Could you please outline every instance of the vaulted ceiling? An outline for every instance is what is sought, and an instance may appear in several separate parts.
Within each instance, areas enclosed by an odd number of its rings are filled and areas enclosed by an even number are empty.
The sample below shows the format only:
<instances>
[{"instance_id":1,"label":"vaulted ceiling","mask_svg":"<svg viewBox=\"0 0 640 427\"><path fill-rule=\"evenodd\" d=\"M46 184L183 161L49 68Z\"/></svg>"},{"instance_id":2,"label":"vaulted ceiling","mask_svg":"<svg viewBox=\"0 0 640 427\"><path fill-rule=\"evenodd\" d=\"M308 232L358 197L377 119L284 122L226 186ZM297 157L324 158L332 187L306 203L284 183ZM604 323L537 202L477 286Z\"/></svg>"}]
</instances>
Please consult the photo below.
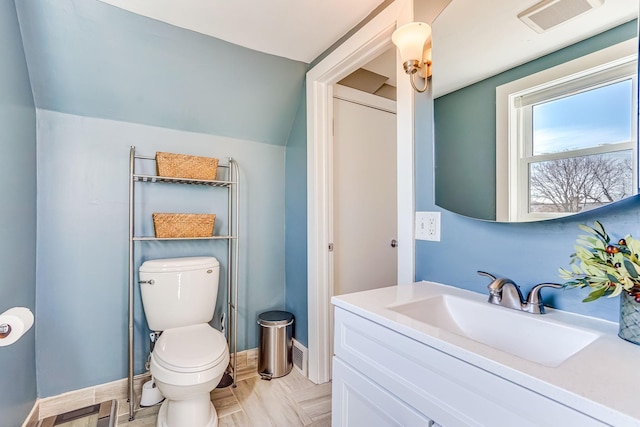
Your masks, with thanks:
<instances>
[{"instance_id":1,"label":"vaulted ceiling","mask_svg":"<svg viewBox=\"0 0 640 427\"><path fill-rule=\"evenodd\" d=\"M245 0L191 0L187 1L163 0L100 0L114 6L183 28L221 39L240 46L298 61L310 63L334 43L371 13L384 0L271 0L267 1Z\"/></svg>"},{"instance_id":2,"label":"vaulted ceiling","mask_svg":"<svg viewBox=\"0 0 640 427\"><path fill-rule=\"evenodd\" d=\"M537 0L452 0L440 15L431 23L433 27L434 95L439 96L527 62L634 19L638 13L638 0L603 0L601 5L542 33L536 33L518 18L518 14L541 2ZM227 1L195 0L180 3L173 0L99 0L106 3L167 23L221 39L237 45L294 60L310 63L381 4L388 4L390 0L333 0L315 1L281 0L268 1L244 0ZM588 4L586 0L552 0L565 9ZM427 9L432 0L414 0L416 16L420 17L422 9ZM388 68L392 74L396 70L393 65ZM596 5L601 3L593 0L589 3Z\"/></svg>"},{"instance_id":3,"label":"vaulted ceiling","mask_svg":"<svg viewBox=\"0 0 640 427\"><path fill-rule=\"evenodd\" d=\"M268 1L242 0L190 0L186 3L169 0L19 0L16 4L35 104L39 108L93 117L127 121L282 145L286 142L302 98L306 66L374 11L392 0L272 0ZM433 22L434 94L445 93L550 52L551 44L537 43L537 39L552 39L564 46L634 18L637 14L637 0L606 0L596 11L616 12L615 19L606 21L596 14L569 22L565 28L538 35L517 20L517 13L538 0L494 0L487 2L472 0L453 0ZM422 6L434 0L415 0L417 13Z\"/></svg>"},{"instance_id":4,"label":"vaulted ceiling","mask_svg":"<svg viewBox=\"0 0 640 427\"><path fill-rule=\"evenodd\" d=\"M438 96L451 92L535 59L637 18L638 14L638 0L604 0L601 5L549 29L542 33L538 33L526 25L518 18L519 14L534 5L538 4L541 0L493 0L489 1L467 0L453 0L433 22L433 78L434 96ZM561 0L570 5L586 3L586 0Z\"/></svg>"},{"instance_id":5,"label":"vaulted ceiling","mask_svg":"<svg viewBox=\"0 0 640 427\"><path fill-rule=\"evenodd\" d=\"M261 52L126 11L97 0L19 0L16 5L22 38L35 104L38 108L77 115L136 123L215 135L276 145L286 145L303 91L307 63Z\"/></svg>"}]
</instances>

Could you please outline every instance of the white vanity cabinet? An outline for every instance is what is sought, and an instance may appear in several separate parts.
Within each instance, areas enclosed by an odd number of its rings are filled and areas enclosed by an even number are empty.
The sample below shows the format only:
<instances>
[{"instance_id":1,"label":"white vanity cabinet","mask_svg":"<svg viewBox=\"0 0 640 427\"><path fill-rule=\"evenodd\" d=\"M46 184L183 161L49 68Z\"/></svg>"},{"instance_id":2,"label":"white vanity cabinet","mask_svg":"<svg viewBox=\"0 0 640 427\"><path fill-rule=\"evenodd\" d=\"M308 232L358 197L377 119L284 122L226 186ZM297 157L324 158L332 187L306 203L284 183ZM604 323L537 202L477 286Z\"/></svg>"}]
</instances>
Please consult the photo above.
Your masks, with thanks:
<instances>
[{"instance_id":1,"label":"white vanity cabinet","mask_svg":"<svg viewBox=\"0 0 640 427\"><path fill-rule=\"evenodd\" d=\"M432 421L423 414L417 411L394 395L339 359L334 357L333 366L333 393L332 426L339 426L414 427L421 427L434 425Z\"/></svg>"},{"instance_id":2,"label":"white vanity cabinet","mask_svg":"<svg viewBox=\"0 0 640 427\"><path fill-rule=\"evenodd\" d=\"M335 355L333 361L333 394L332 427L387 426L431 426L454 427L460 426L519 427L531 426L558 427L584 427L609 425L542 395L400 333L358 314L336 305L335 312Z\"/></svg>"}]
</instances>

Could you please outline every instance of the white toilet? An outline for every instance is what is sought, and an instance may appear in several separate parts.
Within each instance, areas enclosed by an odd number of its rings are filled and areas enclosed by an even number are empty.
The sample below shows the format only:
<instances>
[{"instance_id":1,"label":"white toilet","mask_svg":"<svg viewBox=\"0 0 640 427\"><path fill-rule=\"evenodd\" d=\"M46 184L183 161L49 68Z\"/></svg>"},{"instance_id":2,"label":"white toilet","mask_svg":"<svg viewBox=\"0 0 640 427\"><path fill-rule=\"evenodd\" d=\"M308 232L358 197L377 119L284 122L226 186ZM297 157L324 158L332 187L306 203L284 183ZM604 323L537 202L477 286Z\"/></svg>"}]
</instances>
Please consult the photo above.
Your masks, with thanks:
<instances>
[{"instance_id":1,"label":"white toilet","mask_svg":"<svg viewBox=\"0 0 640 427\"><path fill-rule=\"evenodd\" d=\"M165 398L158 415L157 427L214 427L218 425L217 413L210 400L210 393L220 381L229 363L229 351L224 335L209 325L214 313L217 298L219 275L219 262L213 256L148 260L139 269L143 307L149 327L152 331L162 331L151 355L150 370L160 391Z\"/></svg>"}]
</instances>

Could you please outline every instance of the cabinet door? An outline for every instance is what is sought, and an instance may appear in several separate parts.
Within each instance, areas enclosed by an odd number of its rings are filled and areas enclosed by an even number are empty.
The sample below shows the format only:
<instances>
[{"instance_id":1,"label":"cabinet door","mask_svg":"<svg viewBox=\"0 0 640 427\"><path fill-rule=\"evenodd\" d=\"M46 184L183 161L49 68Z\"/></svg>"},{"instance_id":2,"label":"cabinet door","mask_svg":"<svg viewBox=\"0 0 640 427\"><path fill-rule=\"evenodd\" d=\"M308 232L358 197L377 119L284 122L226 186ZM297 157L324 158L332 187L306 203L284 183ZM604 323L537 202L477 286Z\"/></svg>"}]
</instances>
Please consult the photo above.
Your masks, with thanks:
<instances>
[{"instance_id":1,"label":"cabinet door","mask_svg":"<svg viewBox=\"0 0 640 427\"><path fill-rule=\"evenodd\" d=\"M335 311L335 354L337 359L356 369L406 405L432 417L446 427L540 427L601 427L607 425L552 399L506 380L500 377L355 314L337 307Z\"/></svg>"},{"instance_id":2,"label":"cabinet door","mask_svg":"<svg viewBox=\"0 0 640 427\"><path fill-rule=\"evenodd\" d=\"M433 421L418 412L387 391L365 377L339 359L334 356L333 363L332 409L332 427L369 427L373 426L380 427L423 427L435 425Z\"/></svg>"}]
</instances>

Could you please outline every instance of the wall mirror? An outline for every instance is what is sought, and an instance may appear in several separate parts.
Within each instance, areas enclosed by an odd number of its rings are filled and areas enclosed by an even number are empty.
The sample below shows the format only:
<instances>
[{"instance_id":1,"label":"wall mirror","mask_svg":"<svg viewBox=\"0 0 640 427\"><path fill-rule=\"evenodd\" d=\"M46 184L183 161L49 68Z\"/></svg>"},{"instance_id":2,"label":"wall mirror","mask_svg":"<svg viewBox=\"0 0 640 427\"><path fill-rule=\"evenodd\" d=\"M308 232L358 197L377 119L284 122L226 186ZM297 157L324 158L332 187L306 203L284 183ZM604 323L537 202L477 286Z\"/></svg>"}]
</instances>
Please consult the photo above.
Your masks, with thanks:
<instances>
[{"instance_id":1,"label":"wall mirror","mask_svg":"<svg viewBox=\"0 0 640 427\"><path fill-rule=\"evenodd\" d=\"M444 209L470 217L495 221L532 221L555 218L595 208L635 194L638 188L637 145L637 32L638 0L494 0L490 2L471 0L453 0L433 22L433 77L435 153L435 203ZM569 138L568 129L575 132Z\"/></svg>"}]
</instances>

